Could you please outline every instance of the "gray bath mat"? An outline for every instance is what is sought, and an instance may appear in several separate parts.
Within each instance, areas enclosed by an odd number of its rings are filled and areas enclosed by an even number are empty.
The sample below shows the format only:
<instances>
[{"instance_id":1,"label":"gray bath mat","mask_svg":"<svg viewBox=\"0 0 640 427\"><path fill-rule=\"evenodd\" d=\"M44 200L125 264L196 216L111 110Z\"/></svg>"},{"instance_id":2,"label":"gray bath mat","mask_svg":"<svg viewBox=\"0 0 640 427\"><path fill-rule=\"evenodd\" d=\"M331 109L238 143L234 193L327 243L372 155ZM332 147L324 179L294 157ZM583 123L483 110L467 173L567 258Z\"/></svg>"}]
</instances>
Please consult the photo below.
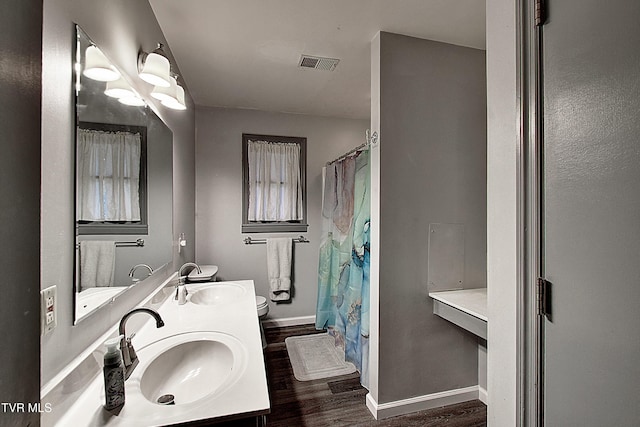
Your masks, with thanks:
<instances>
[{"instance_id":1,"label":"gray bath mat","mask_svg":"<svg viewBox=\"0 0 640 427\"><path fill-rule=\"evenodd\" d=\"M289 337L285 339L286 346L292 366L295 378L300 381L306 381L349 374L356 371L355 367L352 363L344 361L344 354L341 348L336 348L334 338L327 334L313 334L313 335Z\"/></svg>"}]
</instances>

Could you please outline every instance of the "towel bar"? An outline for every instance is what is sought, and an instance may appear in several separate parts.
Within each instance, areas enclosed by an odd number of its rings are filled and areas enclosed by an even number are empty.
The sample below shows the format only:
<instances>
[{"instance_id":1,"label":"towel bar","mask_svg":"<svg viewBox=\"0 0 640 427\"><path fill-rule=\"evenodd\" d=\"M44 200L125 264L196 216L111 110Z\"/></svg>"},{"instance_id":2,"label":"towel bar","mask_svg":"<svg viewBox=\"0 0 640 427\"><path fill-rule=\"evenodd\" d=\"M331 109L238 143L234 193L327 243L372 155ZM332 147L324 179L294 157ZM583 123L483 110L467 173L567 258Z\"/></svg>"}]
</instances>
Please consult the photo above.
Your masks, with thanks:
<instances>
[{"instance_id":1,"label":"towel bar","mask_svg":"<svg viewBox=\"0 0 640 427\"><path fill-rule=\"evenodd\" d=\"M140 238L135 241L118 241L114 242L114 243L116 247L120 247L127 246L127 247L134 246L143 247L145 244L145 240ZM80 249L80 244L76 242L76 249Z\"/></svg>"},{"instance_id":2,"label":"towel bar","mask_svg":"<svg viewBox=\"0 0 640 427\"><path fill-rule=\"evenodd\" d=\"M267 240L268 239L253 239L250 237L246 237L243 241L244 241L244 243L248 245L253 244L265 244ZM305 237L301 235L302 236L300 236L291 240L295 243L309 243L310 241Z\"/></svg>"}]
</instances>

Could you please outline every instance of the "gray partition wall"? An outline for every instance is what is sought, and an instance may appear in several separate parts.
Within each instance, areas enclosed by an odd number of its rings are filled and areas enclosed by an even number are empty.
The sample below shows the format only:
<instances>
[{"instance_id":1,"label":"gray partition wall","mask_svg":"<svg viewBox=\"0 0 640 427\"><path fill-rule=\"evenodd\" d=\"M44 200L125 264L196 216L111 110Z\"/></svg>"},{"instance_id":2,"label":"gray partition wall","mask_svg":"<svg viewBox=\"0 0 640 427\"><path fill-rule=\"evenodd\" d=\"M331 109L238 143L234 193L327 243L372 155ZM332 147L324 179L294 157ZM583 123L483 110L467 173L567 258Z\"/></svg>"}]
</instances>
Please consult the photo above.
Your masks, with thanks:
<instances>
[{"instance_id":1,"label":"gray partition wall","mask_svg":"<svg viewBox=\"0 0 640 427\"><path fill-rule=\"evenodd\" d=\"M379 113L380 129L379 162L380 234L379 249L379 317L378 404L478 385L478 341L474 335L434 315L432 301L428 296L429 290L444 290L440 284L429 285L429 271L438 272L438 266L429 266L428 260L435 262L439 257L429 253L429 224L456 224L457 242L464 247L455 251L461 271L456 272L456 288L486 287L486 92L485 51L383 32L379 36ZM431 277L447 277L441 272Z\"/></svg>"},{"instance_id":2,"label":"gray partition wall","mask_svg":"<svg viewBox=\"0 0 640 427\"><path fill-rule=\"evenodd\" d=\"M2 278L0 286L4 304L0 312L0 322L4 327L3 350L0 354L0 401L4 403L0 416L0 426L36 426L41 423L37 405L40 401L40 322L39 318L40 300L40 226L40 142L42 22L42 0L15 0L2 2L0 8L0 56L2 63L0 78L0 137L3 153L0 157L0 237L3 243L0 255L2 262Z\"/></svg>"}]
</instances>

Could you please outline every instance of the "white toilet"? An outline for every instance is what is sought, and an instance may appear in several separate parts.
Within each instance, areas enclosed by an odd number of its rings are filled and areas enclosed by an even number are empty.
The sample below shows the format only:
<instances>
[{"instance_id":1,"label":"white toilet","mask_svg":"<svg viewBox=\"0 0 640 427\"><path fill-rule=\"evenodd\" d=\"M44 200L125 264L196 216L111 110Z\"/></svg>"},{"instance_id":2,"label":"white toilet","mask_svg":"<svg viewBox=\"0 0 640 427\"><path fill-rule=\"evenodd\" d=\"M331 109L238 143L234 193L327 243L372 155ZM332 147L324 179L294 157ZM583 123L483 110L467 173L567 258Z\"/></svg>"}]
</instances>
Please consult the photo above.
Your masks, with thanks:
<instances>
[{"instance_id":1,"label":"white toilet","mask_svg":"<svg viewBox=\"0 0 640 427\"><path fill-rule=\"evenodd\" d=\"M261 334L263 350L267 347L266 337L264 331L262 324L262 320L265 318L269 311L269 306L266 298L262 296L256 296L255 298L256 302L256 306L257 312L259 318L259 322Z\"/></svg>"}]
</instances>

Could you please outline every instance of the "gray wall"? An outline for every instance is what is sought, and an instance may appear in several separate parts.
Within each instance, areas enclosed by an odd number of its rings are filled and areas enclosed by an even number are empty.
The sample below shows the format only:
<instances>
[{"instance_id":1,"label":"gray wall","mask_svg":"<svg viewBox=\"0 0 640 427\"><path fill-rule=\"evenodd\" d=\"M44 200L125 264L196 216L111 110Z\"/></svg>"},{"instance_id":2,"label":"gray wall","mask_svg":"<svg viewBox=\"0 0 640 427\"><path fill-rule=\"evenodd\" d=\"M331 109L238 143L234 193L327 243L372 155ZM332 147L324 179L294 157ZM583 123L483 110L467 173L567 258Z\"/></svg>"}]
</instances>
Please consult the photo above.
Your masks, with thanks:
<instances>
[{"instance_id":1,"label":"gray wall","mask_svg":"<svg viewBox=\"0 0 640 427\"><path fill-rule=\"evenodd\" d=\"M160 274L131 290L112 304L73 327L73 291L74 205L73 182L74 100L72 94L71 70L74 35L74 22L79 24L107 55L127 76L136 76L138 50L152 50L158 41L166 43L150 6L146 1L115 0L107 2L96 0L51 0L44 4L42 124L42 154L41 283L43 288L55 284L58 288L58 327L50 334L42 338L42 383L45 384L120 318L124 312L142 300L164 277ZM178 263L195 258L195 182L194 163L195 119L193 102L187 93L188 110L183 112L170 111L162 107L157 107L160 116L173 132L173 169L174 173L173 204L173 271ZM135 77L130 80L135 89L148 99L152 87ZM188 246L178 256L176 238L178 232L186 232ZM164 49L170 56L170 49Z\"/></svg>"},{"instance_id":2,"label":"gray wall","mask_svg":"<svg viewBox=\"0 0 640 427\"><path fill-rule=\"evenodd\" d=\"M244 245L241 230L242 171L241 141L244 133L307 137L307 195L309 223L308 232L304 234L311 242L307 244L294 244L294 281L295 293L291 303L276 305L270 301L269 319L278 319L315 315L319 237L321 232L321 170L324 164L365 141L365 132L369 123L365 120L343 119L250 110L199 107L196 112L197 137L196 148L196 188L197 263L219 265L218 278L223 280L254 279L257 294L268 297L265 245ZM271 234L251 234L256 238L263 238ZM295 237L302 233L291 233Z\"/></svg>"},{"instance_id":3,"label":"gray wall","mask_svg":"<svg viewBox=\"0 0 640 427\"><path fill-rule=\"evenodd\" d=\"M0 111L0 139L2 143L2 154L0 158L0 238L3 244L0 249L1 270L0 289L4 304L0 312L0 324L5 325L3 345L4 351L0 352L0 401L11 403L39 402L40 301L39 294L39 248L40 230L38 226L40 211L40 143L41 43L42 1L36 0L3 1L0 10L0 57L2 62L0 76ZM12 413L4 410L0 415L0 426L39 425L39 414L35 412Z\"/></svg>"},{"instance_id":4,"label":"gray wall","mask_svg":"<svg viewBox=\"0 0 640 427\"><path fill-rule=\"evenodd\" d=\"M429 223L459 223L465 226L464 288L486 287L486 92L484 51L388 33L380 33L380 133L379 160L380 190L379 333L378 404L478 384L478 348L475 336L434 315L427 288Z\"/></svg>"}]
</instances>

